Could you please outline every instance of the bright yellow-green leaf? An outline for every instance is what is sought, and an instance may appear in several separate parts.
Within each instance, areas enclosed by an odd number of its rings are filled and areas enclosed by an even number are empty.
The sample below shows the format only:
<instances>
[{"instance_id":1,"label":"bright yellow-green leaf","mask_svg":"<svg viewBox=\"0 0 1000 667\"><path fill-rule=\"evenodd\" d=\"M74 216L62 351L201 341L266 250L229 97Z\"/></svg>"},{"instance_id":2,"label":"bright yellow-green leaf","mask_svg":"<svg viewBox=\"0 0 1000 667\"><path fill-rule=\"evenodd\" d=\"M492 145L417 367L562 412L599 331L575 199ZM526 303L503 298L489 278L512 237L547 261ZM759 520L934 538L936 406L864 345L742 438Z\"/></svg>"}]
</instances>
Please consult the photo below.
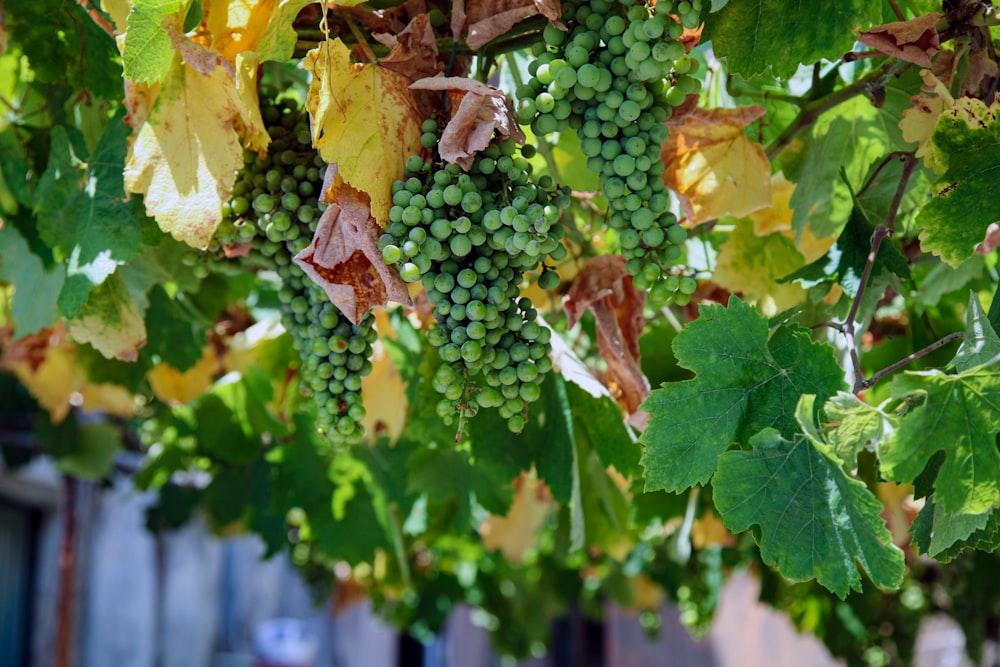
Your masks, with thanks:
<instances>
[{"instance_id":1,"label":"bright yellow-green leaf","mask_svg":"<svg viewBox=\"0 0 1000 667\"><path fill-rule=\"evenodd\" d=\"M146 343L146 329L145 322L136 305L120 272L116 272L100 285L92 289L88 298L76 318L69 321L68 326L73 338L80 342L89 343L107 358L116 358L126 361L134 361L137 357L137 350Z\"/></svg>"},{"instance_id":2,"label":"bright yellow-green leaf","mask_svg":"<svg viewBox=\"0 0 1000 667\"><path fill-rule=\"evenodd\" d=\"M148 119L139 131L126 164L125 183L127 191L144 194L147 213L155 218L161 229L193 247L201 248L208 244L222 218L222 205L229 197L237 169L243 165L242 149L235 126L241 122L240 103L232 77L220 66L205 76L177 61L159 96Z\"/></svg>"},{"instance_id":3,"label":"bright yellow-green leaf","mask_svg":"<svg viewBox=\"0 0 1000 667\"><path fill-rule=\"evenodd\" d=\"M420 151L421 116L404 77L390 70L373 65L352 64L348 48L339 39L324 42L307 54L303 64L314 75L306 103L312 118L313 143L327 162L338 163L340 176L351 186L368 194L373 215L380 224L386 224L391 203L391 183L403 175L405 158Z\"/></svg>"}]
</instances>

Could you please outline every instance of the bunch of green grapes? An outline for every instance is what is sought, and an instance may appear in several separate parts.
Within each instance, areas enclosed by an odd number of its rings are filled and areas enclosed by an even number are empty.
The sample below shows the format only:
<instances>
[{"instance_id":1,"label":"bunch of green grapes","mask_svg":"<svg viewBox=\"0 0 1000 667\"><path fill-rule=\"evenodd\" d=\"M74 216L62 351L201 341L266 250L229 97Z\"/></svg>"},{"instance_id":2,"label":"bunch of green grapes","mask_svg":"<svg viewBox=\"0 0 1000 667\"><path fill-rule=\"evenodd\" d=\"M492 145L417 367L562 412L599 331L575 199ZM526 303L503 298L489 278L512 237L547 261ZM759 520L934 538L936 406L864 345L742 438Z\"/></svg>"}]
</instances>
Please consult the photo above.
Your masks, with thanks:
<instances>
[{"instance_id":1,"label":"bunch of green grapes","mask_svg":"<svg viewBox=\"0 0 1000 667\"><path fill-rule=\"evenodd\" d=\"M264 104L262 112L271 141L266 157L246 150L244 167L240 170L216 240L224 246L251 244L251 263L276 271L282 282L279 292L284 326L291 335L301 360L300 385L304 393L309 394L317 409L317 423L334 445L358 442L364 433L361 423L365 415L360 393L362 378L371 372L372 345L377 337L373 315L366 316L359 325L352 324L330 301L324 290L313 282L292 259L309 245L324 207L319 201L326 164L312 147L307 117L293 100ZM274 98L262 93L262 100Z\"/></svg>"},{"instance_id":2,"label":"bunch of green grapes","mask_svg":"<svg viewBox=\"0 0 1000 667\"><path fill-rule=\"evenodd\" d=\"M661 280L665 269L681 257L681 246L688 235L668 209L669 201L662 178L661 146L669 134L664 122L687 95L698 91L701 83L692 76L699 64L689 56L679 39L686 25L694 27L700 19L702 0L679 2L664 0L649 5L633 0L585 0L564 5L568 33L549 25L544 31L544 44L529 67L532 78L518 89L517 119L521 124L529 124L537 136L575 128L590 170L598 174L610 207L608 223L619 232L621 250L637 287L645 290ZM672 15L680 15L681 24Z\"/></svg>"},{"instance_id":3,"label":"bunch of green grapes","mask_svg":"<svg viewBox=\"0 0 1000 667\"><path fill-rule=\"evenodd\" d=\"M493 144L477 155L467 174L457 165L411 156L406 163L405 180L394 182L390 222L378 241L385 263L396 266L404 281L423 283L438 325L427 334L443 361L432 382L443 396L437 411L446 420L474 415L479 408L497 408L512 432L520 432L525 423L528 404L540 397L540 385L550 366L550 330L536 322L537 312L529 298L520 297L520 287L526 272L538 269L548 258L558 262L566 256L559 216L569 201L567 193L556 189L550 176L533 181L527 157L534 155L531 145L518 150L514 141L508 139ZM430 150L438 143L436 120L427 120L424 125L423 145ZM537 281L543 289L554 289L560 280L555 272L544 267Z\"/></svg>"}]
</instances>

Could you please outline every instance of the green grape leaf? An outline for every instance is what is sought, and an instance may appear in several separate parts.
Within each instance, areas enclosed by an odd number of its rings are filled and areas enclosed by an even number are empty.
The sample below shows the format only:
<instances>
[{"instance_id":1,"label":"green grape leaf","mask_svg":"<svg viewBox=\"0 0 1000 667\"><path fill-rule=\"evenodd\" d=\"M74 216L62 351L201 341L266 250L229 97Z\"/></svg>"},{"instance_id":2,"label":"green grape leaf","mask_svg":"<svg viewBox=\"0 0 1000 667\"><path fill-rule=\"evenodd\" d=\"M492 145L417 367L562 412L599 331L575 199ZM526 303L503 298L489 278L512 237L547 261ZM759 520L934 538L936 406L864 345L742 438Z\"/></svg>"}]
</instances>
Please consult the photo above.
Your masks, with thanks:
<instances>
[{"instance_id":1,"label":"green grape leaf","mask_svg":"<svg viewBox=\"0 0 1000 667\"><path fill-rule=\"evenodd\" d=\"M966 335L953 360L956 369L960 372L965 372L977 366L1000 361L1000 338L987 317L978 298L974 293L970 293L969 303L966 315Z\"/></svg>"},{"instance_id":2,"label":"green grape leaf","mask_svg":"<svg viewBox=\"0 0 1000 667\"><path fill-rule=\"evenodd\" d=\"M0 278L14 286L11 311L15 326L15 335L19 337L34 333L53 324L56 320L57 310L56 299L65 279L65 267L62 263L47 269L40 258L32 252L27 242L14 225L6 224L0 230Z\"/></svg>"},{"instance_id":3,"label":"green grape leaf","mask_svg":"<svg viewBox=\"0 0 1000 667\"><path fill-rule=\"evenodd\" d=\"M893 397L916 403L902 419L894 437L880 448L881 473L888 479L902 482L914 481L937 452L943 451L945 456L935 480L935 500L951 514L979 514L1000 503L1000 452L997 447L997 435L1000 430L1000 364L978 366L953 376L937 370L904 373L895 377L889 390Z\"/></svg>"},{"instance_id":4,"label":"green grape leaf","mask_svg":"<svg viewBox=\"0 0 1000 667\"><path fill-rule=\"evenodd\" d=\"M862 401L852 394L845 392L839 392L827 401L824 409L831 423L825 434L826 441L836 456L850 467L854 467L859 452L864 449L876 451L881 443L888 441L893 435L898 425L898 419L879 408Z\"/></svg>"},{"instance_id":5,"label":"green grape leaf","mask_svg":"<svg viewBox=\"0 0 1000 667\"><path fill-rule=\"evenodd\" d=\"M904 567L903 553L891 543L891 535L880 517L882 505L863 483L849 476L825 446L800 434L791 442L772 429L767 429L751 438L751 451L728 451L722 455L713 483L713 500L727 528L740 532L757 524L760 532L755 534L764 562L775 567L787 578L797 581L813 579L843 599L852 590L862 590L859 564L878 587L891 590L901 584Z\"/></svg>"},{"instance_id":6,"label":"green grape leaf","mask_svg":"<svg viewBox=\"0 0 1000 667\"><path fill-rule=\"evenodd\" d=\"M990 539L989 534L994 533L999 524L994 517L998 512L992 510L977 514L952 514L947 511L931 497L926 499L924 506L918 514L911 527L913 542L920 552L947 562L965 548L973 535ZM992 530L988 529L991 523L995 525ZM991 539L1000 537L999 533Z\"/></svg>"},{"instance_id":7,"label":"green grape leaf","mask_svg":"<svg viewBox=\"0 0 1000 667\"><path fill-rule=\"evenodd\" d=\"M179 305L176 299L171 298L161 286L155 285L149 293L149 307L146 313L146 324L148 340L145 352L159 356L161 360L177 370L182 372L193 367L201 358L206 339L204 328L198 325L192 316Z\"/></svg>"},{"instance_id":8,"label":"green grape leaf","mask_svg":"<svg viewBox=\"0 0 1000 667\"><path fill-rule=\"evenodd\" d=\"M1000 200L995 195L997 176L1000 171L1000 122L996 108L988 108L980 99L960 98L951 109L945 111L939 118L931 138L936 148L948 158L948 167L939 184L940 189L918 215L917 222L921 229L921 247L938 255L952 266L956 266L974 254L976 246L984 240L988 226L1000 219Z\"/></svg>"},{"instance_id":9,"label":"green grape leaf","mask_svg":"<svg viewBox=\"0 0 1000 667\"><path fill-rule=\"evenodd\" d=\"M710 14L706 19L703 39L710 40L717 55L727 59L730 71L749 77L766 72L769 68L776 77L785 78L792 76L801 64L811 64L823 59L835 60L853 47L856 32L878 24L882 19L880 4L857 0L810 5L807 12L800 3L789 0L762 0L758 2L730 2L718 12Z\"/></svg>"},{"instance_id":10,"label":"green grape leaf","mask_svg":"<svg viewBox=\"0 0 1000 667\"><path fill-rule=\"evenodd\" d=\"M164 18L183 11L185 3L181 0L135 0L128 16L126 37L122 55L125 77L135 82L152 84L163 81L169 73L175 54L169 35L163 26ZM178 16L178 23L182 22L184 17Z\"/></svg>"},{"instance_id":11,"label":"green grape leaf","mask_svg":"<svg viewBox=\"0 0 1000 667\"><path fill-rule=\"evenodd\" d=\"M653 391L641 408L652 416L640 440L646 448L641 460L646 472L646 489L675 491L706 482L716 470L719 456L733 443L746 444L761 428L772 427L788 437L800 429L795 417L796 404L802 394L815 394L819 405L844 386L843 374L829 346L811 342L808 330L783 324L768 338L768 320L736 297L730 299L728 309L718 305L701 306L699 318L687 326L673 342L678 363L698 374L691 380L669 383Z\"/></svg>"},{"instance_id":12,"label":"green grape leaf","mask_svg":"<svg viewBox=\"0 0 1000 667\"><path fill-rule=\"evenodd\" d=\"M913 294L913 304L917 307L923 309L932 308L940 303L944 297L950 293L965 288L970 282L980 280L985 275L986 269L985 258L981 255L974 255L955 268L944 262L937 261L919 284L920 289Z\"/></svg>"},{"instance_id":13,"label":"green grape leaf","mask_svg":"<svg viewBox=\"0 0 1000 667\"><path fill-rule=\"evenodd\" d=\"M577 433L585 433L592 444L597 455L605 467L612 466L623 475L632 476L640 473L639 462L641 448L627 429L623 420L621 410L610 396L595 397L574 383L566 382L567 397L572 412ZM552 445L550 441L547 446L551 449Z\"/></svg>"}]
</instances>

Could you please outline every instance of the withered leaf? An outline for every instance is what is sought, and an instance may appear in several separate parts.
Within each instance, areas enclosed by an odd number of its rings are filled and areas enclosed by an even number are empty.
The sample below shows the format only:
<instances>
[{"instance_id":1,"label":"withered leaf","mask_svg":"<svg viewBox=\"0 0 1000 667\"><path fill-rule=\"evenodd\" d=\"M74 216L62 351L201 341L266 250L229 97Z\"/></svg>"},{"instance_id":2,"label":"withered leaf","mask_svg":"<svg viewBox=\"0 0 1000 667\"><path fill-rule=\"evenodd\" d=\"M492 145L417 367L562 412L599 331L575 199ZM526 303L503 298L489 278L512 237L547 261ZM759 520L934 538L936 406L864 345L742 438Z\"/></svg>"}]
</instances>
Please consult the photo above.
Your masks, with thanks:
<instances>
[{"instance_id":1,"label":"withered leaf","mask_svg":"<svg viewBox=\"0 0 1000 667\"><path fill-rule=\"evenodd\" d=\"M356 325L373 306L383 305L389 300L408 305L411 303L405 284L394 270L385 264L376 243L380 229L372 216L369 202L366 196L337 178L326 194L334 203L330 204L321 217L310 245L294 257L294 261L326 292L330 300Z\"/></svg>"},{"instance_id":2,"label":"withered leaf","mask_svg":"<svg viewBox=\"0 0 1000 667\"><path fill-rule=\"evenodd\" d=\"M933 12L907 21L893 22L858 33L860 42L875 49L880 52L929 69L932 65L931 59L940 49L940 40L935 26L941 14Z\"/></svg>"},{"instance_id":3,"label":"withered leaf","mask_svg":"<svg viewBox=\"0 0 1000 667\"><path fill-rule=\"evenodd\" d=\"M532 16L541 15L545 17L555 26L565 29L559 20L562 12L560 0L453 0L451 28L455 39L460 39L463 32L467 32L466 44L474 51L497 37L506 33L517 23Z\"/></svg>"},{"instance_id":4,"label":"withered leaf","mask_svg":"<svg viewBox=\"0 0 1000 667\"><path fill-rule=\"evenodd\" d=\"M645 324L643 313L646 293L634 288L631 277L626 270L624 257L611 255L603 255L590 260L582 269L564 299L563 305L568 317L568 325L573 326L588 308L594 313L600 354L607 363L609 378L619 387L626 412L633 413L650 394L650 383L641 370L638 341Z\"/></svg>"},{"instance_id":5,"label":"withered leaf","mask_svg":"<svg viewBox=\"0 0 1000 667\"><path fill-rule=\"evenodd\" d=\"M443 69L438 60L438 51L435 37L428 14L421 14L413 18L404 30L395 35L388 33L377 33L372 36L382 44L391 48L390 53L379 61L379 65L397 72L411 81L434 76Z\"/></svg>"},{"instance_id":6,"label":"withered leaf","mask_svg":"<svg viewBox=\"0 0 1000 667\"><path fill-rule=\"evenodd\" d=\"M452 97L454 113L442 133L438 148L439 153L445 161L457 163L466 170L471 168L475 155L486 148L492 140L494 131L502 138L510 138L519 143L524 143L525 136L514 118L513 103L502 91L474 80L460 77L436 77L421 79L411 84L410 88L418 90L447 91Z\"/></svg>"}]
</instances>

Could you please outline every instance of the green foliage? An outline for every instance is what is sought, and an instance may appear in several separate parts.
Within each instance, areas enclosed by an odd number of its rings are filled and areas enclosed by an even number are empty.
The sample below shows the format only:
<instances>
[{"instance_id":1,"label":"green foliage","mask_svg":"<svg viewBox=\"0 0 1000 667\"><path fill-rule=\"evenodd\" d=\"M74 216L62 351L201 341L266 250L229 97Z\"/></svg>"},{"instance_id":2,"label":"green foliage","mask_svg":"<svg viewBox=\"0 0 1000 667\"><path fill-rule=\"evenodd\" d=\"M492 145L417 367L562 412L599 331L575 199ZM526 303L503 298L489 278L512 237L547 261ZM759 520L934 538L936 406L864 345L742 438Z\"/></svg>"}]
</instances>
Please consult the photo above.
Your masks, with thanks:
<instances>
[{"instance_id":1,"label":"green foliage","mask_svg":"<svg viewBox=\"0 0 1000 667\"><path fill-rule=\"evenodd\" d=\"M27 428L66 475L106 479L126 442L146 456L135 483L159 494L146 519L152 530L173 530L200 512L219 533L257 533L271 555L285 549L318 590L328 591L344 565L391 620L429 641L457 603L471 605L504 654L523 657L545 648L551 619L571 608L597 616L608 602L641 607L670 596L694 630L706 630L728 573L748 568L762 578L762 596L852 665L907 664L921 619L944 608L964 626L971 656L1000 621L996 551L1000 544L1000 356L996 170L1000 132L992 80L991 15L947 8L933 24L942 52L906 42L907 62L891 49L874 58L841 58L868 27L941 9L923 0L880 3L705 2L564 1L561 31L537 17L470 49L492 22L455 37L448 21L424 21L411 2L392 11L411 31L390 50L335 5L326 17L342 60L323 58L318 10L305 0L250 4L244 21L235 1L134 0L126 13L118 4L5 1L0 33L0 326L0 435ZM334 136L370 140L334 180L316 150ZM390 294L405 302L404 273L415 304L365 316L364 306ZM411 89L411 79L452 74L447 95ZM501 81L509 100L465 77L467 63L481 81ZM0 444L4 466L24 463L26 450ZM516 150L517 119L532 123L528 147ZM768 202L775 206L746 213L736 202ZM691 211L742 211L707 221ZM688 28L706 20L702 47ZM642 609L643 625L656 628L653 610ZM156 83L176 83L162 100Z\"/></svg>"},{"instance_id":2,"label":"green foliage","mask_svg":"<svg viewBox=\"0 0 1000 667\"><path fill-rule=\"evenodd\" d=\"M771 71L776 77L787 78L794 74L800 65L810 65L820 60L837 58L853 46L855 32L881 22L881 4L862 0L818 5L805 12L800 4L786 0L765 0L755 3L744 3L735 0L726 4L722 11L711 14L706 18L705 37L711 41L717 54L726 59L730 71L749 77Z\"/></svg>"},{"instance_id":3,"label":"green foliage","mask_svg":"<svg viewBox=\"0 0 1000 667\"><path fill-rule=\"evenodd\" d=\"M707 482L716 471L720 455L734 443L745 447L761 429L772 428L789 438L799 429L794 413L800 395L815 394L823 401L843 387L842 372L828 348L810 341L807 331L786 324L769 333L767 320L734 296L727 306L702 306L700 316L675 339L674 350L680 364L696 372L696 379L668 384L653 392L642 408L653 417L641 440L646 447L642 458L647 488L676 491Z\"/></svg>"},{"instance_id":4,"label":"green foliage","mask_svg":"<svg viewBox=\"0 0 1000 667\"><path fill-rule=\"evenodd\" d=\"M782 438L776 430L766 429L751 438L749 451L729 451L722 456L713 483L713 499L728 528L742 532L756 523L761 528L755 536L760 545L762 559L794 582L816 577L818 582L842 598L851 590L861 590L860 565L871 580L881 588L897 588L903 577L903 553L891 547L891 536L878 516L881 505L864 484L845 473L840 462L821 444L801 435L793 441Z\"/></svg>"}]
</instances>

